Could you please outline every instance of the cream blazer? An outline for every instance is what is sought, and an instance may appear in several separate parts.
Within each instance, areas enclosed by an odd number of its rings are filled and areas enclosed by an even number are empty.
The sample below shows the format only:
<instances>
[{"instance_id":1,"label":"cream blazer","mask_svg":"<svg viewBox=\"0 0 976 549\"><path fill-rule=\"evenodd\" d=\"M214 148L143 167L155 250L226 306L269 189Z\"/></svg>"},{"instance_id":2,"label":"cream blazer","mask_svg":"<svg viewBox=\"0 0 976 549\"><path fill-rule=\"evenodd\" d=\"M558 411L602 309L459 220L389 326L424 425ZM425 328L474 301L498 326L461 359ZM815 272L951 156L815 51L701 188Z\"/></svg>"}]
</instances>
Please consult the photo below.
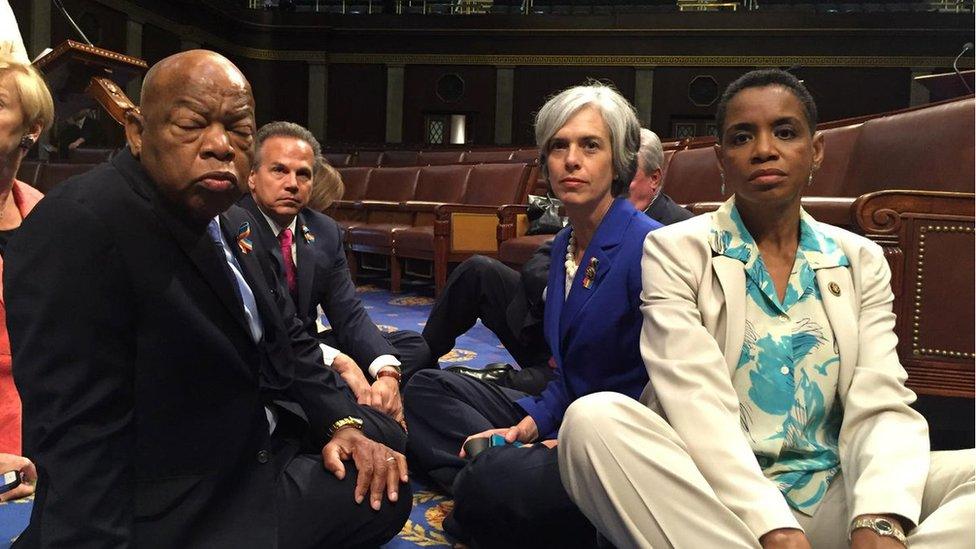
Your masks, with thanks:
<instances>
[{"instance_id":1,"label":"cream blazer","mask_svg":"<svg viewBox=\"0 0 976 549\"><path fill-rule=\"evenodd\" d=\"M650 381L640 400L664 417L687 445L687 451L720 500L748 526L757 538L774 528L800 528L785 499L773 483L764 476L740 425L739 401L731 381L744 341L746 277L742 262L713 253L708 241L713 214L706 214L649 233L645 240L642 262L643 290L641 295L644 320L640 346ZM918 523L922 493L929 466L928 426L923 417L909 406L916 397L905 385L907 375L897 356L889 268L880 247L861 236L818 222L814 228L833 239L843 249L851 266L820 269L815 273L840 356L838 391L844 414L839 439L839 453L850 518L867 513L893 513Z\"/></svg>"}]
</instances>

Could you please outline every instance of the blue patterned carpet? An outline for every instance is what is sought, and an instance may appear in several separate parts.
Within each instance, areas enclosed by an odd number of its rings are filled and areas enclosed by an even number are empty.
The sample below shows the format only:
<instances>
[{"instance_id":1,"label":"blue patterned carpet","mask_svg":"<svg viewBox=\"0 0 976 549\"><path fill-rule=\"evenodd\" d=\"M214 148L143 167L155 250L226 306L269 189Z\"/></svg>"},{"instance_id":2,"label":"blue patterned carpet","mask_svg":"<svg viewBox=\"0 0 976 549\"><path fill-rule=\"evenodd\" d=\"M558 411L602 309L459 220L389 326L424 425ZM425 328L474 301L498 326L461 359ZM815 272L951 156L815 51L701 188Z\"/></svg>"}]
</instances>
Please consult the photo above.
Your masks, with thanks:
<instances>
[{"instance_id":1,"label":"blue patterned carpet","mask_svg":"<svg viewBox=\"0 0 976 549\"><path fill-rule=\"evenodd\" d=\"M393 295L384 288L371 285L365 285L357 288L371 317L381 330L407 329L421 332L433 302L429 289L424 288L416 292ZM442 519L453 508L453 501L417 482L413 482L414 506L409 519L400 534L384 547L388 549L401 549L419 547L451 547L442 530ZM471 367L480 367L493 362L514 362L491 332L479 323L458 340L456 348L450 353L441 358L441 367L464 365ZM0 549L6 549L27 524L32 506L32 500L27 500L0 504Z\"/></svg>"}]
</instances>

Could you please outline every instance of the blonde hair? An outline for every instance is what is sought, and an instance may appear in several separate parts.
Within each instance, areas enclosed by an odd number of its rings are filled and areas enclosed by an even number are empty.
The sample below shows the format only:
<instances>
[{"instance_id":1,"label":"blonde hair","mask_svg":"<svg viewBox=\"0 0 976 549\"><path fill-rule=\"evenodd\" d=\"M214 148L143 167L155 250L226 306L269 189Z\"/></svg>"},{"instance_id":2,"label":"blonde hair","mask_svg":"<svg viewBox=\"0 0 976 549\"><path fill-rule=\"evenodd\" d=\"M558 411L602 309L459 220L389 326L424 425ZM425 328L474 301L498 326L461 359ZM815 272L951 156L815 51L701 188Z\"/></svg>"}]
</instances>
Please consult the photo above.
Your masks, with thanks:
<instances>
[{"instance_id":1,"label":"blonde hair","mask_svg":"<svg viewBox=\"0 0 976 549\"><path fill-rule=\"evenodd\" d=\"M24 129L30 129L40 124L42 132L50 127L54 119L54 106L51 94L41 74L32 65L16 62L11 56L0 56L0 80L12 75L12 81L20 97L20 104L24 119Z\"/></svg>"},{"instance_id":2,"label":"blonde hair","mask_svg":"<svg viewBox=\"0 0 976 549\"><path fill-rule=\"evenodd\" d=\"M344 192L344 184L338 171L333 167L321 156L317 156L315 161L314 174L308 205L312 210L323 212L336 200L340 198Z\"/></svg>"}]
</instances>

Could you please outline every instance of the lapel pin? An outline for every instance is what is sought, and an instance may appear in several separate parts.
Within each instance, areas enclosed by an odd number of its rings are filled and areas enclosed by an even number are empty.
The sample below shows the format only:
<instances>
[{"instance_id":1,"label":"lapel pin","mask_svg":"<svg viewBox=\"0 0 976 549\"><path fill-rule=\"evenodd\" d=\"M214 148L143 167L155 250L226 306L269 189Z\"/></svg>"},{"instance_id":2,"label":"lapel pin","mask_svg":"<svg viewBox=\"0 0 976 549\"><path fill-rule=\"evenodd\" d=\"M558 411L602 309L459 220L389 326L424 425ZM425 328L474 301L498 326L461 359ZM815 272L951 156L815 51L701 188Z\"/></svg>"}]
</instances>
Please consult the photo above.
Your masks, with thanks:
<instances>
[{"instance_id":1,"label":"lapel pin","mask_svg":"<svg viewBox=\"0 0 976 549\"><path fill-rule=\"evenodd\" d=\"M237 242L240 249L243 254L249 254L252 250L253 246L249 237L251 233L249 223L247 222L243 222L238 229Z\"/></svg>"},{"instance_id":2,"label":"lapel pin","mask_svg":"<svg viewBox=\"0 0 976 549\"><path fill-rule=\"evenodd\" d=\"M598 266L599 262L596 258L591 258L587 267L585 271L583 280L582 281L582 286L587 289L591 287L595 279Z\"/></svg>"},{"instance_id":3,"label":"lapel pin","mask_svg":"<svg viewBox=\"0 0 976 549\"><path fill-rule=\"evenodd\" d=\"M829 282L828 287L829 291L835 296L840 296L841 294L841 290L839 285L835 282Z\"/></svg>"},{"instance_id":4,"label":"lapel pin","mask_svg":"<svg viewBox=\"0 0 976 549\"><path fill-rule=\"evenodd\" d=\"M314 234L310 231L306 225L302 225L301 229L304 239L309 243L313 243L315 239Z\"/></svg>"}]
</instances>

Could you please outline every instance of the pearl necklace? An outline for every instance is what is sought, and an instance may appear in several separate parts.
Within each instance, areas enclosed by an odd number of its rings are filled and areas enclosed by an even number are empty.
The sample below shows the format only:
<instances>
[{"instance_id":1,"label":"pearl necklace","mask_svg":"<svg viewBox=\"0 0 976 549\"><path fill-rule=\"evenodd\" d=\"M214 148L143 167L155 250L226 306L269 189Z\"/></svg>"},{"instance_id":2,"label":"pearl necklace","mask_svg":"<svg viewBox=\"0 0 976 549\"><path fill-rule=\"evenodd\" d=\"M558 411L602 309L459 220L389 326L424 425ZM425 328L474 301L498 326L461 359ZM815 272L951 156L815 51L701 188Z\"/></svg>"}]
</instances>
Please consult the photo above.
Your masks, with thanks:
<instances>
[{"instance_id":1,"label":"pearl necklace","mask_svg":"<svg viewBox=\"0 0 976 549\"><path fill-rule=\"evenodd\" d=\"M565 257L565 263L564 263L567 276L570 279L574 279L579 266L575 260L576 242L575 233L572 229L571 231Z\"/></svg>"}]
</instances>

